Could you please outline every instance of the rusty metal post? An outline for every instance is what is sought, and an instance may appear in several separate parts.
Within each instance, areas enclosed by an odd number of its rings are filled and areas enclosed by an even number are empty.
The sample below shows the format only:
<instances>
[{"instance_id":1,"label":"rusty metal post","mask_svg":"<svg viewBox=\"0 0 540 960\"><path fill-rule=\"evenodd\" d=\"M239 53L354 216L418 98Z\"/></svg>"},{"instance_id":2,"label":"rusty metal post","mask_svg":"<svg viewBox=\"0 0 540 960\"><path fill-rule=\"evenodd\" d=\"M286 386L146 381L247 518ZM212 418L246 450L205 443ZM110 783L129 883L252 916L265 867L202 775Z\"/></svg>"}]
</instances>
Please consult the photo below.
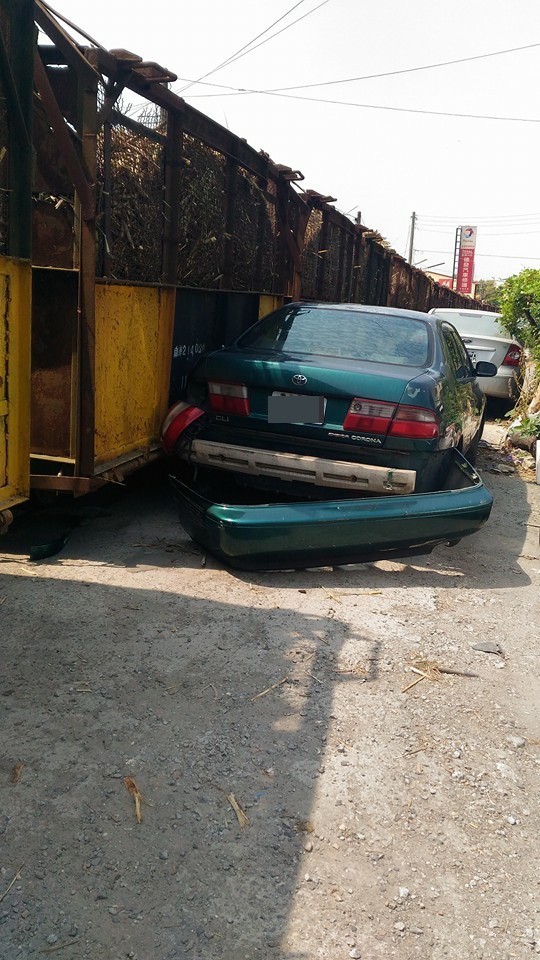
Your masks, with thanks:
<instances>
[{"instance_id":1,"label":"rusty metal post","mask_svg":"<svg viewBox=\"0 0 540 960\"><path fill-rule=\"evenodd\" d=\"M252 289L262 291L262 278L263 266L265 222L267 217L267 212L265 198L267 187L267 180L262 178L257 178L257 185L260 193L259 197L257 227L256 251L254 265L254 274L252 280Z\"/></svg>"},{"instance_id":2,"label":"rusty metal post","mask_svg":"<svg viewBox=\"0 0 540 960\"><path fill-rule=\"evenodd\" d=\"M347 231L347 250L345 270L344 291L344 302L351 302L351 295L353 271L355 240L354 228L351 228L351 230Z\"/></svg>"},{"instance_id":3,"label":"rusty metal post","mask_svg":"<svg viewBox=\"0 0 540 960\"><path fill-rule=\"evenodd\" d=\"M79 388L80 406L77 472L92 477L94 470L95 388L95 281L96 233L95 206L94 202L94 217L88 217L83 213L80 222L79 316L80 338ZM78 126L82 142L82 158L90 180L89 188L94 194L97 171L97 84L80 74L78 78L79 121Z\"/></svg>"},{"instance_id":4,"label":"rusty metal post","mask_svg":"<svg viewBox=\"0 0 540 960\"><path fill-rule=\"evenodd\" d=\"M4 39L0 32L0 73L6 98L9 115L8 132L7 154L9 191L8 196L9 211L8 218L8 251L10 255L29 259L31 255L32 217L32 169L33 161L32 138L33 52L34 35L33 3L28 0L24 0L9 9L9 38Z\"/></svg>"},{"instance_id":5,"label":"rusty metal post","mask_svg":"<svg viewBox=\"0 0 540 960\"><path fill-rule=\"evenodd\" d=\"M376 296L375 291L377 279L376 248L374 240L370 237L366 239L367 250L366 269L364 285L364 297L363 302L370 304L376 304Z\"/></svg>"},{"instance_id":6,"label":"rusty metal post","mask_svg":"<svg viewBox=\"0 0 540 960\"><path fill-rule=\"evenodd\" d=\"M326 266L326 260L329 235L329 215L327 209L322 209L322 224L319 243L321 244L318 253L317 275L316 282L317 296L319 300L324 300L324 293Z\"/></svg>"},{"instance_id":7,"label":"rusty metal post","mask_svg":"<svg viewBox=\"0 0 540 960\"><path fill-rule=\"evenodd\" d=\"M292 290L292 296L295 301L300 300L302 296L302 288L305 242L305 237L311 210L310 206L298 197L297 198L296 222L294 236L295 255L293 258L294 270Z\"/></svg>"},{"instance_id":8,"label":"rusty metal post","mask_svg":"<svg viewBox=\"0 0 540 960\"><path fill-rule=\"evenodd\" d=\"M281 287L280 291L296 300L301 297L303 258L305 237L311 206L294 193L290 185L290 179L286 176L280 176L277 182L276 211L276 218L278 229L278 240L276 261L278 278Z\"/></svg>"},{"instance_id":9,"label":"rusty metal post","mask_svg":"<svg viewBox=\"0 0 540 960\"><path fill-rule=\"evenodd\" d=\"M390 266L390 255L384 249L382 259L382 269L380 275L380 284L378 300L378 304L382 306L387 305L388 294L389 290Z\"/></svg>"},{"instance_id":10,"label":"rusty metal post","mask_svg":"<svg viewBox=\"0 0 540 960\"><path fill-rule=\"evenodd\" d=\"M339 230L339 244L338 267L336 283L336 301L342 302L343 298L342 293L344 268L345 252L347 244L347 234L342 226Z\"/></svg>"},{"instance_id":11,"label":"rusty metal post","mask_svg":"<svg viewBox=\"0 0 540 960\"><path fill-rule=\"evenodd\" d=\"M276 182L276 216L277 234L276 269L278 289L277 293L289 295L289 280L287 235L289 231L288 216L288 197L290 188L289 183L279 176Z\"/></svg>"},{"instance_id":12,"label":"rusty metal post","mask_svg":"<svg viewBox=\"0 0 540 960\"><path fill-rule=\"evenodd\" d=\"M219 285L221 289L232 289L233 285L234 259L234 232L238 169L238 164L235 157L229 156L226 163L226 185L225 208L225 228L223 248L223 263Z\"/></svg>"},{"instance_id":13,"label":"rusty metal post","mask_svg":"<svg viewBox=\"0 0 540 960\"><path fill-rule=\"evenodd\" d=\"M112 215L112 189L111 166L112 144L112 125L109 121L105 121L103 128L103 228L104 245L102 263L100 264L102 271L102 275L106 277L110 275L111 271L111 249L110 245L111 239Z\"/></svg>"},{"instance_id":14,"label":"rusty metal post","mask_svg":"<svg viewBox=\"0 0 540 960\"><path fill-rule=\"evenodd\" d=\"M90 169L85 162L84 146L83 148L82 161L74 146L73 141L52 87L46 69L37 48L34 52L34 79L50 124L55 134L62 157L79 197L84 218L91 219L95 217L95 182L96 160L95 153L93 160L93 177Z\"/></svg>"},{"instance_id":15,"label":"rusty metal post","mask_svg":"<svg viewBox=\"0 0 540 960\"><path fill-rule=\"evenodd\" d=\"M356 225L353 228L351 254L351 258L350 273L348 289L348 301L355 303L359 302L359 291L361 278L362 250L362 245L361 232Z\"/></svg>"},{"instance_id":16,"label":"rusty metal post","mask_svg":"<svg viewBox=\"0 0 540 960\"><path fill-rule=\"evenodd\" d=\"M165 150L165 186L163 216L162 279L164 283L173 284L177 283L179 239L179 225L181 194L181 174L183 159L183 131L182 116L176 111L170 108L167 113L167 136Z\"/></svg>"}]
</instances>

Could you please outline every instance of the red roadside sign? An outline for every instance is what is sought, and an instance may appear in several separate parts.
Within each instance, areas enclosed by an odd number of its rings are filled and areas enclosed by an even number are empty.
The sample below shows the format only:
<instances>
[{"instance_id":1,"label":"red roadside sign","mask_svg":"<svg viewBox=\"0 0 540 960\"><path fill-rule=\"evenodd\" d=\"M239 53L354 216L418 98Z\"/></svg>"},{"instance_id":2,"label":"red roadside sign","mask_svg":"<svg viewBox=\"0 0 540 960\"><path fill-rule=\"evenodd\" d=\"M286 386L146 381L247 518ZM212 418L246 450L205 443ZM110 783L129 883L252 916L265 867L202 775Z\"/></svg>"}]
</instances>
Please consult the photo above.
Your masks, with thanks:
<instances>
[{"instance_id":1,"label":"red roadside sign","mask_svg":"<svg viewBox=\"0 0 540 960\"><path fill-rule=\"evenodd\" d=\"M470 294L473 288L474 272L474 261L477 231L476 226L461 226L461 239L459 252L456 289L458 293Z\"/></svg>"}]
</instances>

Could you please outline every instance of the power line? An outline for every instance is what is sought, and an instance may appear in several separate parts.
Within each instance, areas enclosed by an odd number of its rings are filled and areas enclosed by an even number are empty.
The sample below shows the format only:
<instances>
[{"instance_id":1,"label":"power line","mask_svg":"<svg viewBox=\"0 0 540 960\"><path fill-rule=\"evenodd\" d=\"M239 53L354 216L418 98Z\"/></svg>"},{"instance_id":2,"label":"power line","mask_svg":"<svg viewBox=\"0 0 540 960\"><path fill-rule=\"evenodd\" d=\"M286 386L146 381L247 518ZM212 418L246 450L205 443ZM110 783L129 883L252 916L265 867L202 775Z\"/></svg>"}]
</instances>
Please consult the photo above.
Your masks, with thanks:
<instances>
[{"instance_id":1,"label":"power line","mask_svg":"<svg viewBox=\"0 0 540 960\"><path fill-rule=\"evenodd\" d=\"M532 234L540 231L540 219L536 218L529 221L518 221L478 223L475 218L468 218L464 219L454 218L447 224L440 223L430 224L421 219L418 222L418 229L425 233L449 236L454 234L459 225L472 223L476 225L483 236L499 236Z\"/></svg>"},{"instance_id":2,"label":"power line","mask_svg":"<svg viewBox=\"0 0 540 960\"><path fill-rule=\"evenodd\" d=\"M345 213L346 216L348 216L354 212L352 211L358 210L359 206L359 204L357 203L347 211Z\"/></svg>"},{"instance_id":3,"label":"power line","mask_svg":"<svg viewBox=\"0 0 540 960\"><path fill-rule=\"evenodd\" d=\"M533 227L540 223L538 218L525 221L510 220L505 222L479 222L472 218L463 219L457 218L453 218L447 223L430 223L420 219L419 223L423 229L431 231L449 231L455 226L466 224L473 224L482 230L499 228L502 229L522 227Z\"/></svg>"},{"instance_id":4,"label":"power line","mask_svg":"<svg viewBox=\"0 0 540 960\"><path fill-rule=\"evenodd\" d=\"M324 0L305 14L285 26L280 30L263 40L258 44L254 43L263 36L300 6L306 0L299 0L280 17L247 43L232 54L224 61L194 81L190 81L187 85L176 92L180 94L196 83L198 83L251 52L279 35L315 12L323 6L327 4L331 0Z\"/></svg>"},{"instance_id":5,"label":"power line","mask_svg":"<svg viewBox=\"0 0 540 960\"><path fill-rule=\"evenodd\" d=\"M280 17L261 32L219 64L214 68L203 75L197 80L188 81L186 86L176 92L181 93L193 85L202 82L207 77L220 70L254 43L266 33L292 12L306 0L299 0L296 4Z\"/></svg>"},{"instance_id":6,"label":"power line","mask_svg":"<svg viewBox=\"0 0 540 960\"><path fill-rule=\"evenodd\" d=\"M504 55L535 48L540 46L540 42L536 42L527 45L466 57L440 62L368 75L329 81L312 83L288 87L274 88L264 92L283 92L293 90L304 89L381 78L434 69Z\"/></svg>"},{"instance_id":7,"label":"power line","mask_svg":"<svg viewBox=\"0 0 540 960\"><path fill-rule=\"evenodd\" d=\"M442 230L432 229L428 227L424 227L420 224L419 228L422 232L431 234L435 234L447 236L454 236L456 230Z\"/></svg>"},{"instance_id":8,"label":"power line","mask_svg":"<svg viewBox=\"0 0 540 960\"><path fill-rule=\"evenodd\" d=\"M226 89L238 94L263 94L287 92L297 90L314 88L381 78L417 72L505 55L539 47L540 42L522 46L446 61L361 76L276 88L271 88L263 90L210 83L201 85L217 87L221 89ZM222 96L220 94L196 95L199 96ZM188 81L189 86L200 81Z\"/></svg>"},{"instance_id":9,"label":"power line","mask_svg":"<svg viewBox=\"0 0 540 960\"><path fill-rule=\"evenodd\" d=\"M490 224L486 225L482 224L478 227L479 231L482 235L506 235L509 233L521 233L536 232L540 227L540 223L537 221L532 223L522 224L517 223L513 224ZM453 228L449 223L445 228L441 229L420 223L419 228L422 232L432 234L437 234L449 236L454 234L456 229L460 224L456 221ZM472 221L461 221L461 223L469 223Z\"/></svg>"},{"instance_id":10,"label":"power line","mask_svg":"<svg viewBox=\"0 0 540 960\"><path fill-rule=\"evenodd\" d=\"M487 120L504 122L531 123L540 124L540 118L513 117L490 115L485 115L423 109L408 108L385 105L378 105L304 96L296 94L279 93L268 91L253 91L248 92L268 96L299 100L305 102L319 103L354 107L362 109L380 110L421 115ZM220 94L211 94L207 95L194 95L189 99L216 96L223 96ZM236 94L228 94L233 96Z\"/></svg>"},{"instance_id":11,"label":"power line","mask_svg":"<svg viewBox=\"0 0 540 960\"><path fill-rule=\"evenodd\" d=\"M506 223L490 223L478 224L474 221L470 219L464 220L458 220L456 217L451 223L445 224L427 224L420 219L419 224L420 228L426 232L450 234L454 232L456 226L473 223L482 231L501 230L501 233L520 227L529 228L535 227L540 224L540 220L537 219L525 222L515 221L510 221Z\"/></svg>"},{"instance_id":12,"label":"power line","mask_svg":"<svg viewBox=\"0 0 540 960\"><path fill-rule=\"evenodd\" d=\"M508 255L488 253L481 253L475 252L475 257L480 257L497 258L519 260L536 260L540 261L540 257L535 257L516 255ZM417 253L420 252L434 253L450 256L449 251L437 250L428 250L421 248L416 250Z\"/></svg>"},{"instance_id":13,"label":"power line","mask_svg":"<svg viewBox=\"0 0 540 960\"><path fill-rule=\"evenodd\" d=\"M321 98L304 97L300 95L275 93L268 95L310 102L337 105L350 106L363 109L384 110L393 112L410 113L421 115L428 115L475 119L489 120L507 122L530 123L540 124L540 118L508 117L504 116L484 115L410 108L397 107L393 106L366 104L347 101L333 100Z\"/></svg>"},{"instance_id":14,"label":"power line","mask_svg":"<svg viewBox=\"0 0 540 960\"><path fill-rule=\"evenodd\" d=\"M532 235L540 233L540 229L533 230L524 230L516 231L512 230L506 231L499 231L481 230L481 237L492 236L515 236ZM420 227L420 230L424 233L434 234L446 236L454 236L456 230L443 231Z\"/></svg>"},{"instance_id":15,"label":"power line","mask_svg":"<svg viewBox=\"0 0 540 960\"><path fill-rule=\"evenodd\" d=\"M482 231L482 236L515 236L532 235L540 233L540 229L534 229L536 230L514 231L499 231L495 232L487 231Z\"/></svg>"},{"instance_id":16,"label":"power line","mask_svg":"<svg viewBox=\"0 0 540 960\"><path fill-rule=\"evenodd\" d=\"M540 219L540 213L535 213L531 212L526 214L482 216L474 216L469 215L468 218L461 218L454 216L431 216L419 214L419 219L423 221L438 221L436 222L447 221L456 222L457 219L462 223L472 221L477 222L486 221L495 222L509 220L535 219Z\"/></svg>"}]
</instances>

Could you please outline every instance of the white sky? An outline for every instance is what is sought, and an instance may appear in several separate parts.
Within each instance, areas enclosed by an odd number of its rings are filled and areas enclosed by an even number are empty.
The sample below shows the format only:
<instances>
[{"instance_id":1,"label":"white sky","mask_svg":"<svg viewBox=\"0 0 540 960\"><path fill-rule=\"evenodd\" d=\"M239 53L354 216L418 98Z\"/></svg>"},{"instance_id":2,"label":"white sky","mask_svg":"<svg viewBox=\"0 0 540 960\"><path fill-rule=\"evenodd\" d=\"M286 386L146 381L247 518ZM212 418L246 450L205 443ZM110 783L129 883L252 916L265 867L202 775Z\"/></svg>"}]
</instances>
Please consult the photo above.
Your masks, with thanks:
<instances>
[{"instance_id":1,"label":"white sky","mask_svg":"<svg viewBox=\"0 0 540 960\"><path fill-rule=\"evenodd\" d=\"M455 228L459 223L479 225L475 278L504 278L526 267L540 267L540 206L539 183L540 133L540 47L480 61L396 76L296 91L299 95L376 105L538 119L538 124L428 116L309 102L266 95L199 96L227 92L210 86L191 86L184 99L278 161L304 173L304 186L337 197L336 207L354 217L360 209L363 223L379 230L399 253L405 254L411 211L419 214L414 260L426 267L444 261L437 273L451 268ZM540 43L540 0L328 0L318 11L206 80L260 90L361 76ZM275 0L274 4L252 0L199 0L190 4L166 0L51 0L52 6L86 30L108 49L122 47L168 67L182 78L196 79L222 62L292 7L296 0ZM303 0L275 31L317 6L322 0ZM448 218L429 224L427 218Z\"/></svg>"}]
</instances>

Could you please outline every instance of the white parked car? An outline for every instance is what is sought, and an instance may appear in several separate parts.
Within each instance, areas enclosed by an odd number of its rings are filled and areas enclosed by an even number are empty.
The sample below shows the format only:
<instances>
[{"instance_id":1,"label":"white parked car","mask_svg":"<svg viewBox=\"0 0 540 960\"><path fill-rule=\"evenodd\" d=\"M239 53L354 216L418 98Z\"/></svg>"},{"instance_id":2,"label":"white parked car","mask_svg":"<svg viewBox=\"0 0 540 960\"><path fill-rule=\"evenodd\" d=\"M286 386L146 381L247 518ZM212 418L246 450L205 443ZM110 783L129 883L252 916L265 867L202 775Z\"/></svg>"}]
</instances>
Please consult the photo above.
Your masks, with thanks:
<instances>
[{"instance_id":1,"label":"white parked car","mask_svg":"<svg viewBox=\"0 0 540 960\"><path fill-rule=\"evenodd\" d=\"M482 382L482 388L487 396L510 400L516 398L519 392L519 377L522 352L522 346L505 330L500 321L500 313L454 308L433 308L428 313L436 315L452 324L458 332L466 347L473 365L481 361L491 362L498 367L497 375Z\"/></svg>"}]
</instances>

